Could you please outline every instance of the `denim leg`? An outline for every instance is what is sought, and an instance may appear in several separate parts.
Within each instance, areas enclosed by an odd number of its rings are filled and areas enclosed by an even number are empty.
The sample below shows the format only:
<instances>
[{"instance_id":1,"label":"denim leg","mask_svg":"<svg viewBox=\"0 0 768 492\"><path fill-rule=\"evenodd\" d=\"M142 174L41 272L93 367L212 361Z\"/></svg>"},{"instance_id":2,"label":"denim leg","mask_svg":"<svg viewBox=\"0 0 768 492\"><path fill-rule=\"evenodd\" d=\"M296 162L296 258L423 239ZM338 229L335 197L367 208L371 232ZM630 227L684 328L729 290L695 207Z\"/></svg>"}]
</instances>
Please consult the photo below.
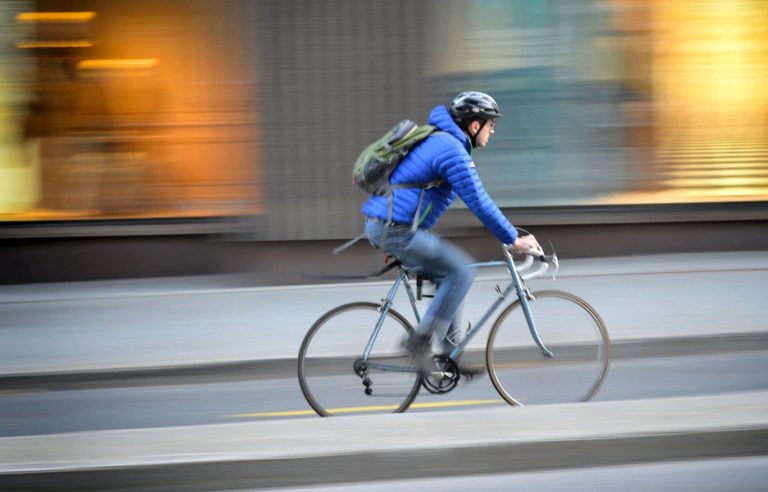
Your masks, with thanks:
<instances>
[{"instance_id":1,"label":"denim leg","mask_svg":"<svg viewBox=\"0 0 768 492\"><path fill-rule=\"evenodd\" d=\"M456 313L447 330L445 336L437 338L442 341L440 353L448 353L454 349L455 345L447 340L450 335L454 342L459 342L464 338L465 330L462 326L461 321L462 323L463 301L457 309Z\"/></svg>"},{"instance_id":2,"label":"denim leg","mask_svg":"<svg viewBox=\"0 0 768 492\"><path fill-rule=\"evenodd\" d=\"M366 225L366 234L374 245L378 246L383 239L380 249L395 255L406 265L423 267L426 276L430 276L438 286L434 298L415 331L421 334L434 334L437 341L442 342L448 331L450 324L459 314L460 308L474 278L474 269L468 266L474 260L465 252L448 241L425 230L412 231L406 227L388 227L384 236L384 225L375 221L368 221Z\"/></svg>"}]
</instances>

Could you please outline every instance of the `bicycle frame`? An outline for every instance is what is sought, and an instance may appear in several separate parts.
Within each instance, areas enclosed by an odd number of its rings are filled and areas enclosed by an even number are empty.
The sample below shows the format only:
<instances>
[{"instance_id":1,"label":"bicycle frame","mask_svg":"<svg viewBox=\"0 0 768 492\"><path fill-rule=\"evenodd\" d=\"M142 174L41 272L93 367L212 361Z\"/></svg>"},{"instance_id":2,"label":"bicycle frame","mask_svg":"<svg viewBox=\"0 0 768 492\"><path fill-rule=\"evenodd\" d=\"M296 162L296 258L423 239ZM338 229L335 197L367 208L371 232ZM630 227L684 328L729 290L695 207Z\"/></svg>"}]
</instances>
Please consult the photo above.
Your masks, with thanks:
<instances>
[{"instance_id":1,"label":"bicycle frame","mask_svg":"<svg viewBox=\"0 0 768 492\"><path fill-rule=\"evenodd\" d=\"M516 292L533 340L540 349L545 357L550 358L554 355L550 349L545 346L538 333L533 315L528 301L533 299L533 296L525 284L526 279L544 275L549 265L543 261L539 271L522 276L520 272L529 268L533 261L533 257L529 255L524 263L519 267L514 263L511 253L505 248L505 260L475 263L468 266L475 268L490 266L506 266L511 278L509 285L503 291L497 286L498 297L486 311L480 319L467 333L463 341L450 352L449 357L455 360L464 351L468 344L512 292ZM367 361L386 317L393 303L400 286L404 285L410 303L418 324L421 320L417 304L417 300L408 277L408 270L402 266L398 266L399 273L382 304L379 310L381 314L365 349L361 360Z\"/></svg>"}]
</instances>

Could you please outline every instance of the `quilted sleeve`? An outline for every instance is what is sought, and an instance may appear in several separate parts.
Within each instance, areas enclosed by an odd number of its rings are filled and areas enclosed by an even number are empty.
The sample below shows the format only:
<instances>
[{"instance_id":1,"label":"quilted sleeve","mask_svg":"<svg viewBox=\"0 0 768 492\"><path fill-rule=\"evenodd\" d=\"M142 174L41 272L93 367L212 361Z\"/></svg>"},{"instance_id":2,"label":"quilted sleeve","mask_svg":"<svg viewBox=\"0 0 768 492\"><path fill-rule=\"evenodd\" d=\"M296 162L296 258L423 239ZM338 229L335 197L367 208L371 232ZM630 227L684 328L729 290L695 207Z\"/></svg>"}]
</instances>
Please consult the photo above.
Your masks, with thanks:
<instances>
[{"instance_id":1,"label":"quilted sleeve","mask_svg":"<svg viewBox=\"0 0 768 492\"><path fill-rule=\"evenodd\" d=\"M501 211L485 190L469 154L464 151L458 152L454 149L446 148L446 150L437 156L435 162L438 172L450 185L467 206L490 231L504 244L512 244L517 236L516 229Z\"/></svg>"}]
</instances>

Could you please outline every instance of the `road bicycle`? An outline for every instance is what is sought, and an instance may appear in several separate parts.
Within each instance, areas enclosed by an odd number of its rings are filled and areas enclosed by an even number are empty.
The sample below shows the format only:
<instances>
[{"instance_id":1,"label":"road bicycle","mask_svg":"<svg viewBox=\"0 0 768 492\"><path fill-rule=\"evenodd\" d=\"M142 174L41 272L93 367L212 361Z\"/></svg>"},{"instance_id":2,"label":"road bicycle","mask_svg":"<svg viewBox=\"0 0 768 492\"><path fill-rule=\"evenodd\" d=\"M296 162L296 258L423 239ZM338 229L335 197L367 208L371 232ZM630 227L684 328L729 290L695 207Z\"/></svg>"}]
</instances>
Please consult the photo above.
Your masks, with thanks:
<instances>
[{"instance_id":1,"label":"road bicycle","mask_svg":"<svg viewBox=\"0 0 768 492\"><path fill-rule=\"evenodd\" d=\"M302 342L298 358L298 376L302 393L312 408L322 417L361 412L404 412L411 406L422 388L430 395L443 395L456 388L461 378L457 361L482 360L482 350L467 350L470 342L502 305L507 304L496 318L490 330L484 352L484 360L491 382L502 398L512 405L592 400L606 379L610 358L610 339L604 323L597 311L584 300L572 294L557 290L532 291L527 284L528 280L543 276L553 267L553 278L559 267L557 256L539 250L526 252L522 264L516 263L511 249L505 245L503 260L475 263L472 268L505 267L510 283L503 289L497 284L491 305L448 354L435 355L418 370L403 347L404 340L413 332L413 324L393 307L399 290L403 287L417 324L421 320L417 302L421 300L424 277L419 268L410 268L393 258L379 274L395 269L397 275L386 297L379 302L355 302L339 306L322 315L311 327ZM538 269L533 269L534 262L538 262ZM415 279L416 293L411 283Z\"/></svg>"}]
</instances>

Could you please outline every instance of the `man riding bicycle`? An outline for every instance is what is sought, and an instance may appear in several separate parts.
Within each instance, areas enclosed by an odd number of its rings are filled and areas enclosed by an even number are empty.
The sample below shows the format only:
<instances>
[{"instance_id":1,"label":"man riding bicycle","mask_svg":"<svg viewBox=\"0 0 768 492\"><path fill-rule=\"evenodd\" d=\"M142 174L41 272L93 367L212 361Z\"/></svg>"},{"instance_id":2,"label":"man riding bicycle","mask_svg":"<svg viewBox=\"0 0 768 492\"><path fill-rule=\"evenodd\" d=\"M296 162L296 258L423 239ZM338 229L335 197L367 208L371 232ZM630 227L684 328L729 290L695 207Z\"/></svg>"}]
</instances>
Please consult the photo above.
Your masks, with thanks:
<instances>
[{"instance_id":1,"label":"man riding bicycle","mask_svg":"<svg viewBox=\"0 0 768 492\"><path fill-rule=\"evenodd\" d=\"M490 95L481 92L471 91L458 94L448 107L439 105L430 112L428 123L438 129L408 154L391 175L392 198L373 195L364 205L362 211L367 216L365 235L374 246L396 257L405 265L419 268L438 286L432 303L406 344L408 350L420 364L433 350L439 354L448 353L461 336L459 324L460 308L473 280L475 270L467 266L474 261L465 251L430 231L457 196L501 242L522 251L539 248L534 235L518 236L515 227L505 217L485 190L478 176L471 155L472 149L485 147L494 133L495 120L502 117L498 104ZM439 183L426 189L415 187L396 187L399 183ZM417 227L411 227L415 216L418 222ZM460 366L461 372L471 372Z\"/></svg>"}]
</instances>

